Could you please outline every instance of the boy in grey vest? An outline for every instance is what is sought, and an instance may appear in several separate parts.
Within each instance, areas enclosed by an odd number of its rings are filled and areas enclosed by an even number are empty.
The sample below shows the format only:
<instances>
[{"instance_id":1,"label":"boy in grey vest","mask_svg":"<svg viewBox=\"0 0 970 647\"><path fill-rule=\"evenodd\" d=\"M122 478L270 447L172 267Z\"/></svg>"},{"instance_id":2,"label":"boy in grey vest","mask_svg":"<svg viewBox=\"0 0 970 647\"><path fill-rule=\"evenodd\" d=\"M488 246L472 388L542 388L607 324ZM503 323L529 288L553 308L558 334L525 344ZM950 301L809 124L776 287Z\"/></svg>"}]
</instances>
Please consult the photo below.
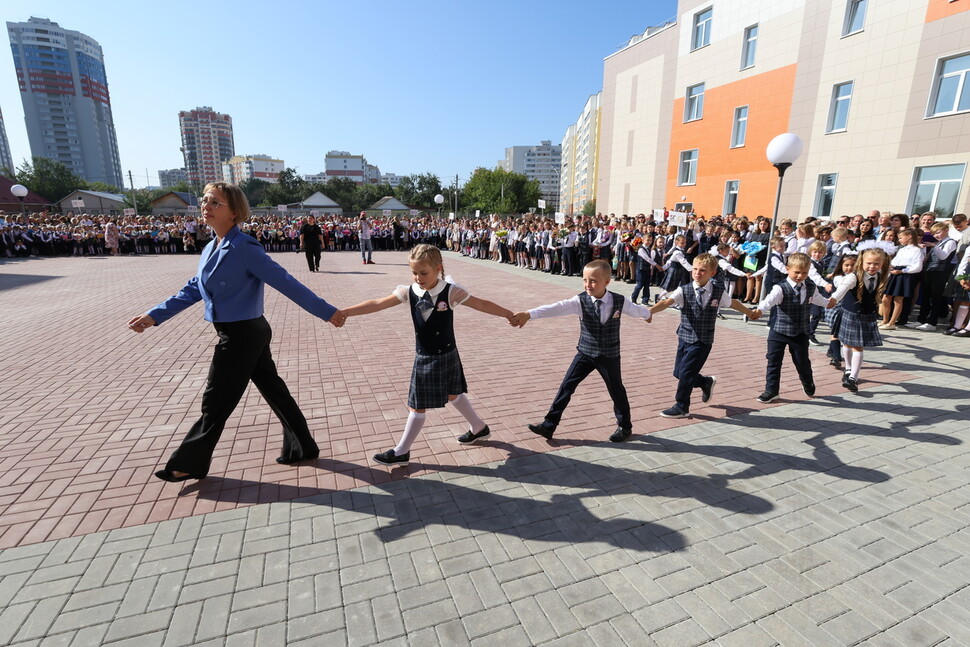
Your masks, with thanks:
<instances>
[{"instance_id":1,"label":"boy in grey vest","mask_svg":"<svg viewBox=\"0 0 970 647\"><path fill-rule=\"evenodd\" d=\"M774 307L776 316L770 324L766 356L767 362L765 391L757 398L759 402L767 403L779 398L781 367L786 347L790 353L806 395L812 397L816 391L808 349L810 330L810 311L813 304L829 308L834 307L836 300L820 294L813 282L807 280L811 263L810 257L803 253L793 253L786 263L787 278L774 286L749 317L756 320L766 311Z\"/></svg>"},{"instance_id":2,"label":"boy in grey vest","mask_svg":"<svg viewBox=\"0 0 970 647\"><path fill-rule=\"evenodd\" d=\"M578 314L580 318L580 336L576 354L542 423L528 425L529 430L550 440L576 388L595 369L603 378L613 401L617 427L609 439L613 442L623 442L633 433L629 401L621 379L620 362L620 314L642 318L649 322L652 316L649 308L636 304L617 293L606 291L611 279L611 265L603 260L594 260L583 268L584 292L570 299L546 305L524 312L515 313L510 321L515 326L524 326L530 319Z\"/></svg>"}]
</instances>

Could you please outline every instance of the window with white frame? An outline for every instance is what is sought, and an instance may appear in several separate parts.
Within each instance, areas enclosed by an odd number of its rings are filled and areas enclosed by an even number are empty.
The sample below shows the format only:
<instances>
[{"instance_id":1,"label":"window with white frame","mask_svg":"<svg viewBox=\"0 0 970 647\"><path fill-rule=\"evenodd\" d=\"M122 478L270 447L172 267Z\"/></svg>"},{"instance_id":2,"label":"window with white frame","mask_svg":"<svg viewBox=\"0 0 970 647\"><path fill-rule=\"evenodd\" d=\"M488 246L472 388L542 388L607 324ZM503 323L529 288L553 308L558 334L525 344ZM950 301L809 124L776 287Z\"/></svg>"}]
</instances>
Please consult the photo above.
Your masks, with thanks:
<instances>
[{"instance_id":1,"label":"window with white frame","mask_svg":"<svg viewBox=\"0 0 970 647\"><path fill-rule=\"evenodd\" d=\"M970 53L939 60L935 79L929 116L942 115L963 112L970 110L970 89L967 78L970 71Z\"/></svg>"},{"instance_id":2,"label":"window with white frame","mask_svg":"<svg viewBox=\"0 0 970 647\"><path fill-rule=\"evenodd\" d=\"M684 122L701 119L703 116L703 106L704 100L705 84L701 83L687 88L685 102Z\"/></svg>"},{"instance_id":3,"label":"window with white frame","mask_svg":"<svg viewBox=\"0 0 970 647\"><path fill-rule=\"evenodd\" d=\"M698 157L698 148L680 152L680 162L678 176L678 185L692 185L696 184L696 176Z\"/></svg>"},{"instance_id":4,"label":"window with white frame","mask_svg":"<svg viewBox=\"0 0 970 647\"><path fill-rule=\"evenodd\" d=\"M826 133L841 132L846 131L848 114L851 101L853 86L852 81L835 85L833 89Z\"/></svg>"},{"instance_id":5,"label":"window with white frame","mask_svg":"<svg viewBox=\"0 0 970 647\"><path fill-rule=\"evenodd\" d=\"M748 114L748 106L742 106L735 109L734 116L731 139L731 148L743 147L745 145Z\"/></svg>"},{"instance_id":6,"label":"window with white frame","mask_svg":"<svg viewBox=\"0 0 970 647\"><path fill-rule=\"evenodd\" d=\"M867 5L867 0L848 0L846 8L846 13L844 22L842 35L845 36L859 32L863 30Z\"/></svg>"},{"instance_id":7,"label":"window with white frame","mask_svg":"<svg viewBox=\"0 0 970 647\"><path fill-rule=\"evenodd\" d=\"M966 164L951 164L946 165L919 167L915 170L911 196L909 212L916 213L935 212L939 218L949 218L953 216L962 185Z\"/></svg>"},{"instance_id":8,"label":"window with white frame","mask_svg":"<svg viewBox=\"0 0 970 647\"><path fill-rule=\"evenodd\" d=\"M726 215L731 214L736 214L737 210L737 206L739 189L739 180L728 180L725 184L725 188L722 214Z\"/></svg>"},{"instance_id":9,"label":"window with white frame","mask_svg":"<svg viewBox=\"0 0 970 647\"><path fill-rule=\"evenodd\" d=\"M823 220L830 218L835 195L838 174L834 173L825 173L818 176L813 215L817 218Z\"/></svg>"},{"instance_id":10,"label":"window with white frame","mask_svg":"<svg viewBox=\"0 0 970 647\"><path fill-rule=\"evenodd\" d=\"M744 33L744 40L742 48L741 66L740 69L746 69L754 66L759 28L760 27L756 24L747 28Z\"/></svg>"},{"instance_id":11,"label":"window with white frame","mask_svg":"<svg viewBox=\"0 0 970 647\"><path fill-rule=\"evenodd\" d=\"M695 50L702 47L709 45L711 34L712 18L713 8L710 7L694 15L691 51Z\"/></svg>"}]
</instances>

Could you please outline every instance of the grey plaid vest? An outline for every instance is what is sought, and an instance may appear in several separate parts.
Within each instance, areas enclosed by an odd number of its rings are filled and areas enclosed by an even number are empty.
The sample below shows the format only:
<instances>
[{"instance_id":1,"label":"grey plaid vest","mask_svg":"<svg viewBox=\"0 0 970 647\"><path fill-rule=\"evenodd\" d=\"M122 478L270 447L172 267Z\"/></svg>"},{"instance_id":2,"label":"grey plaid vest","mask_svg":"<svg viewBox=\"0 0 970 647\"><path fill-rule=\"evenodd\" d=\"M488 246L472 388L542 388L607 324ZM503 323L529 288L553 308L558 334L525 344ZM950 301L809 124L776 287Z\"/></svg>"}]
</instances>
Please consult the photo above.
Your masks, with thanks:
<instances>
[{"instance_id":1,"label":"grey plaid vest","mask_svg":"<svg viewBox=\"0 0 970 647\"><path fill-rule=\"evenodd\" d=\"M931 251L927 254L927 258L924 270L928 272L935 271L952 271L952 267L951 262L955 255L956 247L954 249L947 257L940 259ZM940 245L949 240L953 240L948 236L943 239L937 244Z\"/></svg>"},{"instance_id":2,"label":"grey plaid vest","mask_svg":"<svg viewBox=\"0 0 970 647\"><path fill-rule=\"evenodd\" d=\"M702 308L698 305L695 288L692 282L682 285L683 305L681 311L681 322L676 331L680 340L686 343L700 342L709 345L713 345L717 312L725 289L723 283L716 283L712 280L705 286L710 295L706 306Z\"/></svg>"},{"instance_id":3,"label":"grey plaid vest","mask_svg":"<svg viewBox=\"0 0 970 647\"><path fill-rule=\"evenodd\" d=\"M804 303L799 303L796 297L795 292L787 279L779 283L784 295L782 302L776 306L777 314L771 330L787 336L795 336L801 334L808 334L810 330L810 311L811 299L815 292L815 285L807 280L802 283L802 290L804 294Z\"/></svg>"},{"instance_id":4,"label":"grey plaid vest","mask_svg":"<svg viewBox=\"0 0 970 647\"><path fill-rule=\"evenodd\" d=\"M610 292L613 296L613 303L611 315L606 324L601 324L596 315L592 297L584 292L579 295L582 313L580 336L577 348L579 352L592 357L618 357L620 353L620 317L625 297L619 294Z\"/></svg>"}]
</instances>

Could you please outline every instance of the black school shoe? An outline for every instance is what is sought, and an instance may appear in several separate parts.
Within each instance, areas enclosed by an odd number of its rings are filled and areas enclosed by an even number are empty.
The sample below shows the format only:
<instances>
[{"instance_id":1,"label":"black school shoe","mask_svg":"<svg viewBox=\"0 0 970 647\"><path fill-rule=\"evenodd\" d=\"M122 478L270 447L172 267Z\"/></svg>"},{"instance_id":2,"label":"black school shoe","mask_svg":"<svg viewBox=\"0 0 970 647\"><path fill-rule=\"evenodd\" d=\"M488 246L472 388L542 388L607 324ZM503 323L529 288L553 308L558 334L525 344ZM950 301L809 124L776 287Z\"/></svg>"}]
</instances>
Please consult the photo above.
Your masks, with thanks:
<instances>
[{"instance_id":1,"label":"black school shoe","mask_svg":"<svg viewBox=\"0 0 970 647\"><path fill-rule=\"evenodd\" d=\"M809 397L813 397L816 392L816 385L812 382L803 382L802 384L804 393Z\"/></svg>"},{"instance_id":2,"label":"black school shoe","mask_svg":"<svg viewBox=\"0 0 970 647\"><path fill-rule=\"evenodd\" d=\"M169 482L180 482L192 479L200 480L206 477L203 476L195 476L191 474L186 474L182 476L177 476L171 471L166 469L164 470L160 470L155 473L156 478Z\"/></svg>"},{"instance_id":3,"label":"black school shoe","mask_svg":"<svg viewBox=\"0 0 970 647\"><path fill-rule=\"evenodd\" d=\"M858 392L857 380L850 375L849 373L845 373L842 382L842 386L851 392Z\"/></svg>"},{"instance_id":4,"label":"black school shoe","mask_svg":"<svg viewBox=\"0 0 970 647\"><path fill-rule=\"evenodd\" d=\"M760 403L769 403L775 400L779 397L779 393L773 393L766 390L756 398Z\"/></svg>"},{"instance_id":5,"label":"black school shoe","mask_svg":"<svg viewBox=\"0 0 970 647\"><path fill-rule=\"evenodd\" d=\"M702 402L706 403L710 401L713 395L714 389L718 379L714 376L709 376L710 382L706 387L704 386L701 387L702 395Z\"/></svg>"},{"instance_id":6,"label":"black school shoe","mask_svg":"<svg viewBox=\"0 0 970 647\"><path fill-rule=\"evenodd\" d=\"M545 426L541 424L527 424L529 431L542 437L550 441L555 430Z\"/></svg>"},{"instance_id":7,"label":"black school shoe","mask_svg":"<svg viewBox=\"0 0 970 647\"><path fill-rule=\"evenodd\" d=\"M610 435L609 440L615 443L622 442L628 439L632 434L632 428L627 428L617 427L615 431Z\"/></svg>"},{"instance_id":8,"label":"black school shoe","mask_svg":"<svg viewBox=\"0 0 970 647\"><path fill-rule=\"evenodd\" d=\"M682 408L679 404L675 404L674 406L660 412L660 416L667 418L683 418L689 416L689 411Z\"/></svg>"},{"instance_id":9,"label":"black school shoe","mask_svg":"<svg viewBox=\"0 0 970 647\"><path fill-rule=\"evenodd\" d=\"M488 438L490 435L490 428L486 425L480 432L474 433L470 430L458 437L457 441L461 444L472 444L480 440Z\"/></svg>"},{"instance_id":10,"label":"black school shoe","mask_svg":"<svg viewBox=\"0 0 970 647\"><path fill-rule=\"evenodd\" d=\"M309 454L296 458L285 457L281 456L276 458L275 461L279 464L285 465L289 465L304 461L314 460L319 457L319 451Z\"/></svg>"},{"instance_id":11,"label":"black school shoe","mask_svg":"<svg viewBox=\"0 0 970 647\"><path fill-rule=\"evenodd\" d=\"M373 458L376 462L387 465L407 465L409 462L410 452L407 452L399 456L396 455L393 449L390 449L385 452L374 455Z\"/></svg>"}]
</instances>

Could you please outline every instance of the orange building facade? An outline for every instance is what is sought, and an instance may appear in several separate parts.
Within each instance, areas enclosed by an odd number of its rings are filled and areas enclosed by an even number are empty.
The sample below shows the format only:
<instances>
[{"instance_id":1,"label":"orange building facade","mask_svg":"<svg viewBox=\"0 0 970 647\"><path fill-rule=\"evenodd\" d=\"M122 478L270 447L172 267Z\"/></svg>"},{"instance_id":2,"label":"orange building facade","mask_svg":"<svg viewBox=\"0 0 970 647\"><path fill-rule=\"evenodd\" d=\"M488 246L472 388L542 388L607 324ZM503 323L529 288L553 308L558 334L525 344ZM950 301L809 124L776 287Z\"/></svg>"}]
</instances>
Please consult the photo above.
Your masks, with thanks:
<instances>
[{"instance_id":1,"label":"orange building facade","mask_svg":"<svg viewBox=\"0 0 970 647\"><path fill-rule=\"evenodd\" d=\"M880 3L863 0L680 0L676 21L646 30L605 61L598 159L598 211L620 215L683 204L701 214L772 215L779 176L764 155L768 142L779 133L794 132L804 141L804 152L787 173L778 215L798 219L860 213L873 209L910 212L934 209L942 218L969 209L966 172L970 157L970 0L926 0Z\"/></svg>"}]
</instances>

